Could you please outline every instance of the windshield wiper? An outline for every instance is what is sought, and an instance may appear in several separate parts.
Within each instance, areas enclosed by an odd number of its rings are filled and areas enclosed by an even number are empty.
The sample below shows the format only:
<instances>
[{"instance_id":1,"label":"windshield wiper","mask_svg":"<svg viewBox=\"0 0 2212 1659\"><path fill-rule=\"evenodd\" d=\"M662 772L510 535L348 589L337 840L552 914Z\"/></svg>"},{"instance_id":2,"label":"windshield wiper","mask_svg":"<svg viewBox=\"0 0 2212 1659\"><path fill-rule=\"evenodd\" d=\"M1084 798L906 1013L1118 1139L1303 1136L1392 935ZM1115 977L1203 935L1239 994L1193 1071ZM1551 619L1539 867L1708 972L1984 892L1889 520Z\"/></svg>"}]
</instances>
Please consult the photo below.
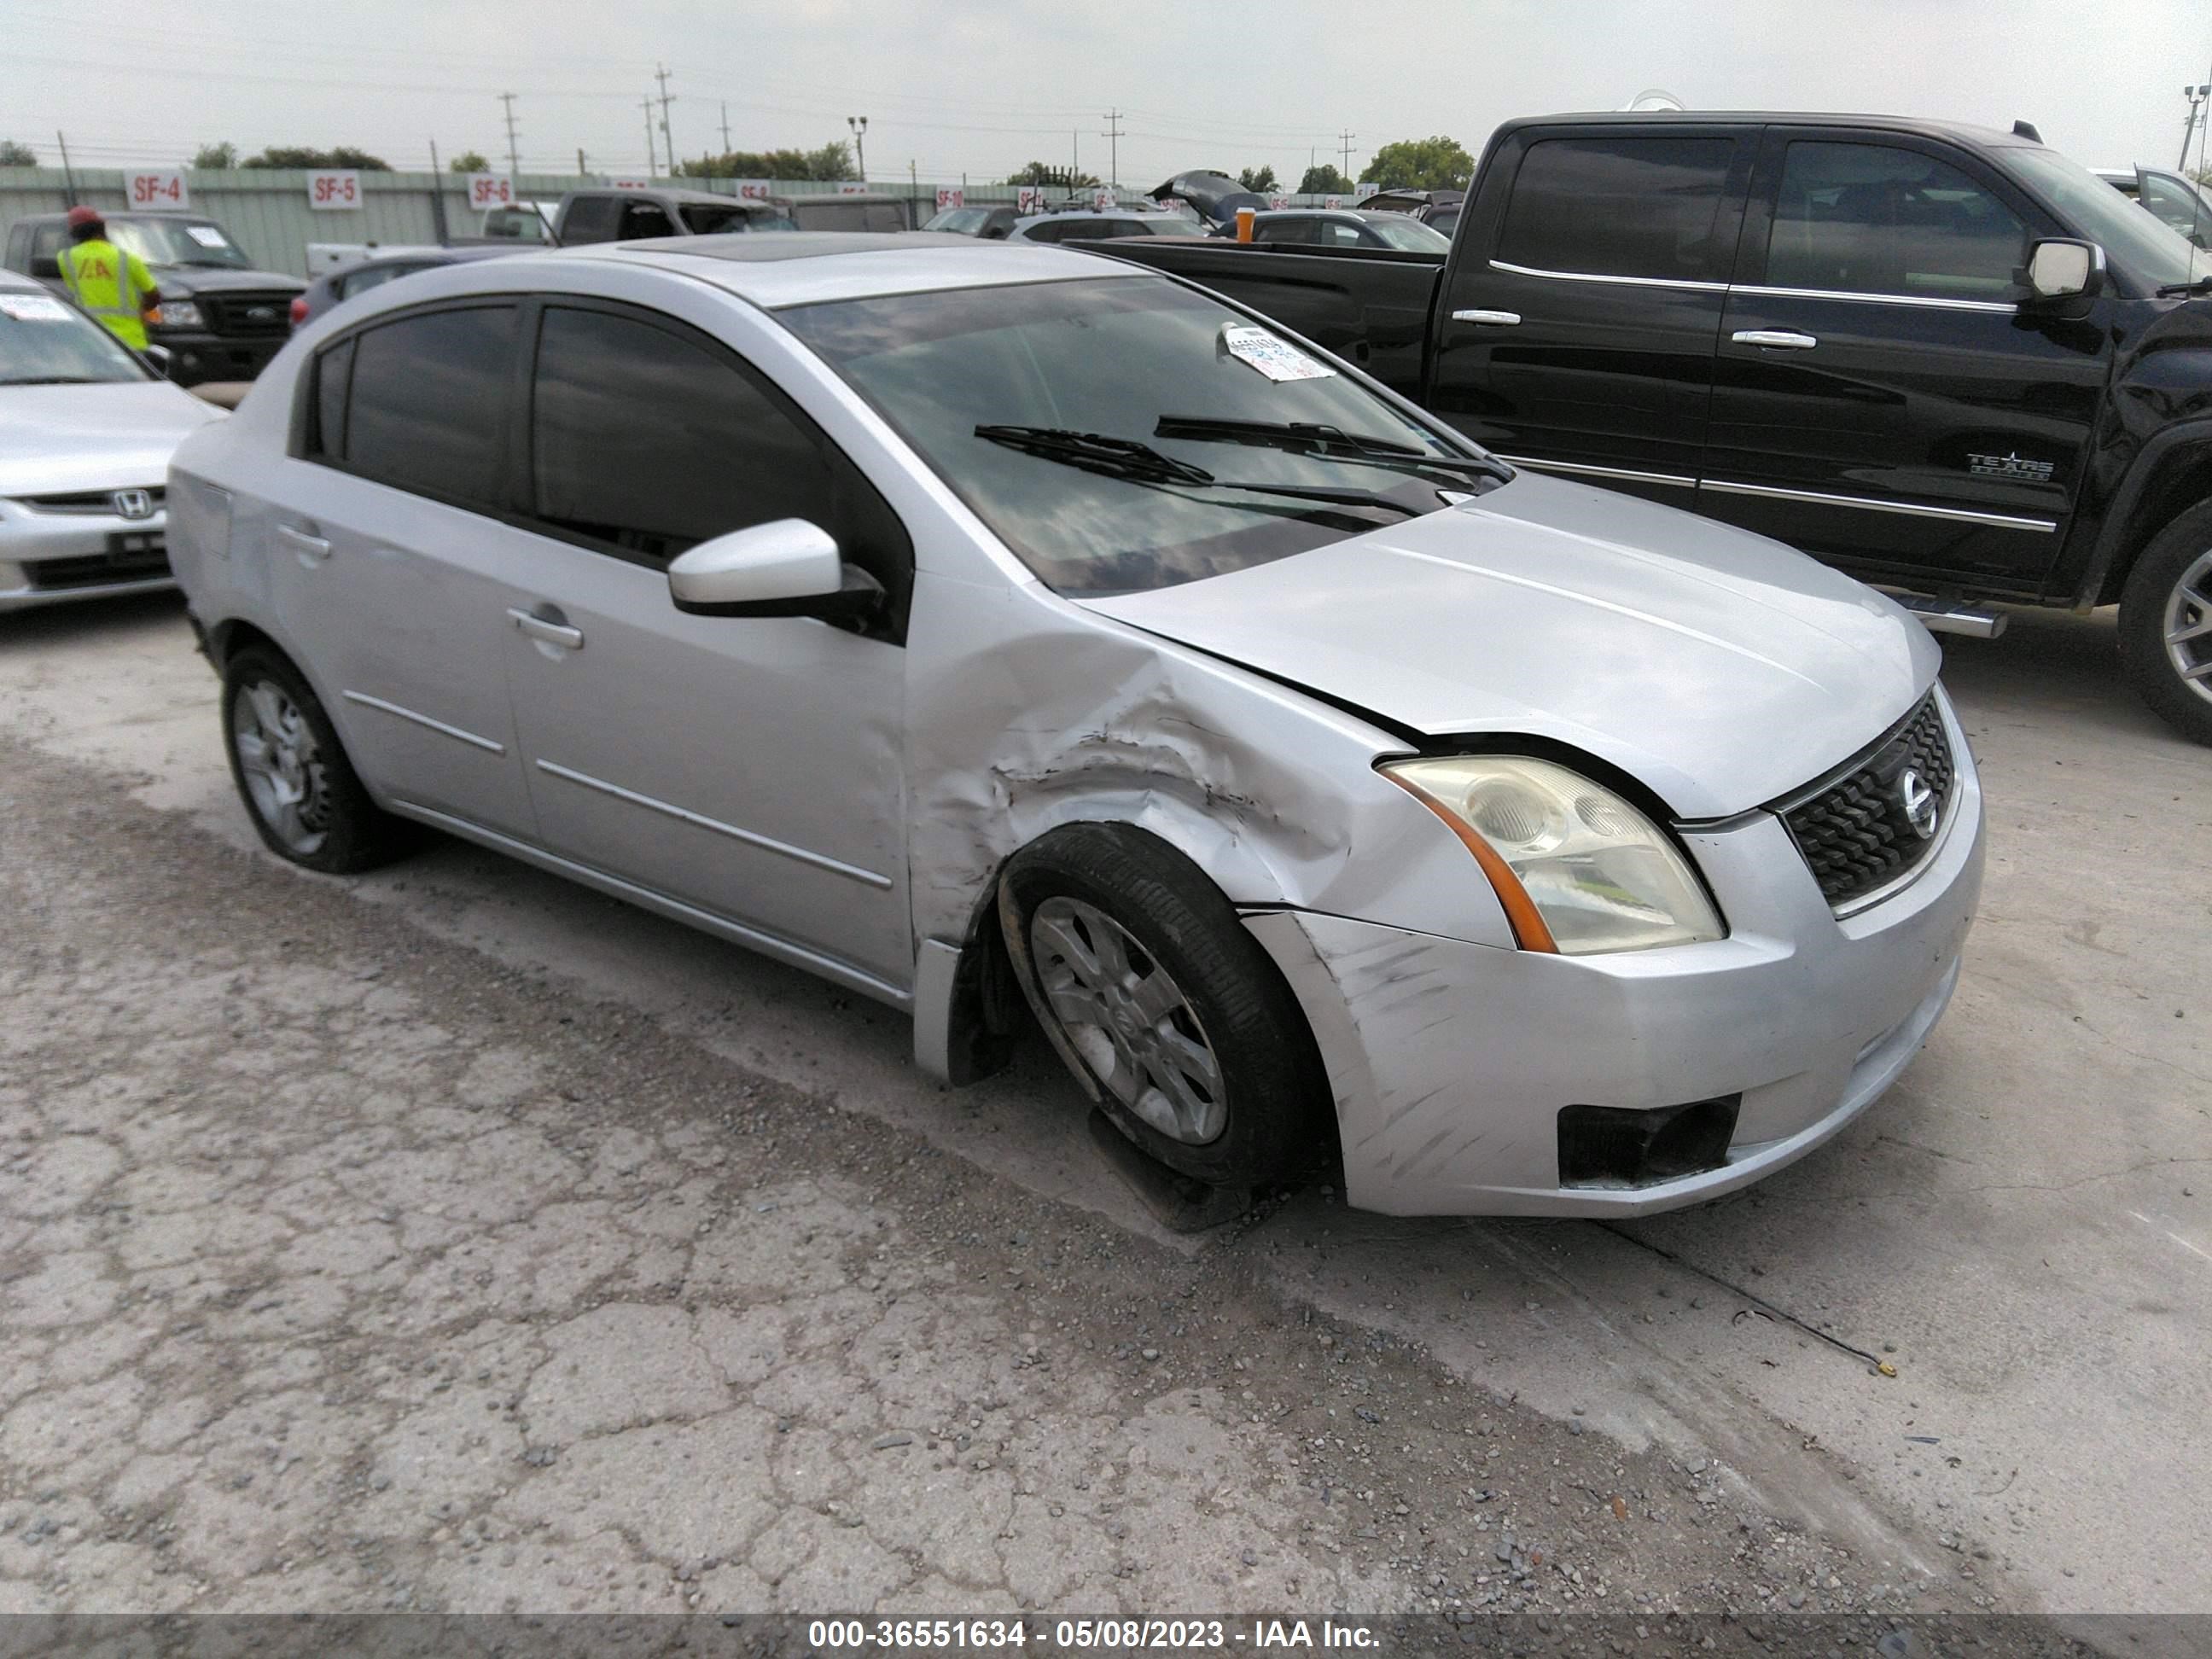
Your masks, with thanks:
<instances>
[{"instance_id":1,"label":"windshield wiper","mask_svg":"<svg viewBox=\"0 0 2212 1659\"><path fill-rule=\"evenodd\" d=\"M0 386L30 386L79 385L109 383L100 378L83 376L41 376L0 379Z\"/></svg>"},{"instance_id":2,"label":"windshield wiper","mask_svg":"<svg viewBox=\"0 0 2212 1659\"><path fill-rule=\"evenodd\" d=\"M2158 297L2206 295L2212 292L2212 276L2205 276L2186 283L2161 285L2154 291Z\"/></svg>"},{"instance_id":3,"label":"windshield wiper","mask_svg":"<svg viewBox=\"0 0 2212 1659\"><path fill-rule=\"evenodd\" d=\"M1162 416L1155 425L1154 437L1237 442L1323 456L1338 455L1381 465L1400 464L1411 470L1427 469L1474 474L1503 483L1514 476L1505 465L1486 458L1442 456L1389 439L1346 433L1330 424L1297 422L1273 422L1194 416Z\"/></svg>"},{"instance_id":4,"label":"windshield wiper","mask_svg":"<svg viewBox=\"0 0 2212 1659\"><path fill-rule=\"evenodd\" d=\"M1221 480L1204 469L1164 454L1138 441L1056 428L981 424L974 429L979 438L1085 471L1144 483L1200 487L1265 494L1330 504L1380 507L1413 517L1425 510L1376 491L1273 483Z\"/></svg>"}]
</instances>

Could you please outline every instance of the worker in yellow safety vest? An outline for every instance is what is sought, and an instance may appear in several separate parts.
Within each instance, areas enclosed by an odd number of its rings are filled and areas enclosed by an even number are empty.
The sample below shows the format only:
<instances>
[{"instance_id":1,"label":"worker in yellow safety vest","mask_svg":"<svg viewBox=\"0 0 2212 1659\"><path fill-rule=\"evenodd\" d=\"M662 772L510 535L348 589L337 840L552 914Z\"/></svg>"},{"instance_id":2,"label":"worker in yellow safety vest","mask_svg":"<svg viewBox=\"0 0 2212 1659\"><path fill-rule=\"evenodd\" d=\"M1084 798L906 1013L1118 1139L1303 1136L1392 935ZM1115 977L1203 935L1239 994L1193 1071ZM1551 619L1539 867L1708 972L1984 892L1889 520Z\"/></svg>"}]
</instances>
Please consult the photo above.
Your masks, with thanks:
<instances>
[{"instance_id":1,"label":"worker in yellow safety vest","mask_svg":"<svg viewBox=\"0 0 2212 1659\"><path fill-rule=\"evenodd\" d=\"M73 246L59 252L58 264L68 291L81 307L133 350L143 350L148 343L145 314L156 302L159 289L144 261L108 240L102 216L94 208L79 206L70 209L66 218Z\"/></svg>"}]
</instances>

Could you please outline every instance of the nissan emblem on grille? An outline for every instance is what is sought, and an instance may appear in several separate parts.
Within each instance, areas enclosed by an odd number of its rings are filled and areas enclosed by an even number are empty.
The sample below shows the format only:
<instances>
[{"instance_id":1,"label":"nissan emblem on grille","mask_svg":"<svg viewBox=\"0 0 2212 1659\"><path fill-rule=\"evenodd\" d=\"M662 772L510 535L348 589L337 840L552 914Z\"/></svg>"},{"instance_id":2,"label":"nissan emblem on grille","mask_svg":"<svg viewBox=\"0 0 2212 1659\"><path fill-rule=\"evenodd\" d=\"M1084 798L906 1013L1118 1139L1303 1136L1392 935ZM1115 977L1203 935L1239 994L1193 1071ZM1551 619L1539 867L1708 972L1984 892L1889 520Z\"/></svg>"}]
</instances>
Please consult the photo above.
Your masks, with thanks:
<instances>
[{"instance_id":1,"label":"nissan emblem on grille","mask_svg":"<svg viewBox=\"0 0 2212 1659\"><path fill-rule=\"evenodd\" d=\"M115 492L111 499L116 516L127 520L141 520L153 516L154 508L150 493L144 489L128 489Z\"/></svg>"},{"instance_id":2,"label":"nissan emblem on grille","mask_svg":"<svg viewBox=\"0 0 2212 1659\"><path fill-rule=\"evenodd\" d=\"M1940 808L1934 789L1923 781L1917 770L1907 769L1898 781L1898 798L1910 827L1922 841L1932 839L1938 824Z\"/></svg>"}]
</instances>

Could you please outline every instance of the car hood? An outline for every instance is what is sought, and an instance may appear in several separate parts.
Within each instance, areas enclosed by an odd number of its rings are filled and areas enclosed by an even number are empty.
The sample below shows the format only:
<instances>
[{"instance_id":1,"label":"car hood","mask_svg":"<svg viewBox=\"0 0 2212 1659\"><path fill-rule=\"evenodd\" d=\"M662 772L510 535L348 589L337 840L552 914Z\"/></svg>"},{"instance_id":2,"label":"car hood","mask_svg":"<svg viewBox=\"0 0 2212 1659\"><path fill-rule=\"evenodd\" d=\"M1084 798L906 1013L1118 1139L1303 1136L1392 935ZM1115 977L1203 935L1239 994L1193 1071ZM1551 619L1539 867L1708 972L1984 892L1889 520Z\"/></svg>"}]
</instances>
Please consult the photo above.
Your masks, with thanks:
<instances>
[{"instance_id":1,"label":"car hood","mask_svg":"<svg viewBox=\"0 0 2212 1659\"><path fill-rule=\"evenodd\" d=\"M162 485L171 455L185 435L224 414L170 382L149 380L82 386L0 386L0 497Z\"/></svg>"},{"instance_id":2,"label":"car hood","mask_svg":"<svg viewBox=\"0 0 2212 1659\"><path fill-rule=\"evenodd\" d=\"M152 268L161 289L181 295L231 291L297 293L304 290L306 284L301 278L283 273L205 266L162 265Z\"/></svg>"},{"instance_id":3,"label":"car hood","mask_svg":"<svg viewBox=\"0 0 2212 1659\"><path fill-rule=\"evenodd\" d=\"M1477 501L1247 570L1145 593L1081 601L1086 608L1259 671L1428 736L1511 734L1567 744L1627 771L1687 820L1723 817L1782 798L1850 757L1902 717L1935 679L1941 655L1924 628L1888 599L1772 541L1642 500L1525 473Z\"/></svg>"}]
</instances>

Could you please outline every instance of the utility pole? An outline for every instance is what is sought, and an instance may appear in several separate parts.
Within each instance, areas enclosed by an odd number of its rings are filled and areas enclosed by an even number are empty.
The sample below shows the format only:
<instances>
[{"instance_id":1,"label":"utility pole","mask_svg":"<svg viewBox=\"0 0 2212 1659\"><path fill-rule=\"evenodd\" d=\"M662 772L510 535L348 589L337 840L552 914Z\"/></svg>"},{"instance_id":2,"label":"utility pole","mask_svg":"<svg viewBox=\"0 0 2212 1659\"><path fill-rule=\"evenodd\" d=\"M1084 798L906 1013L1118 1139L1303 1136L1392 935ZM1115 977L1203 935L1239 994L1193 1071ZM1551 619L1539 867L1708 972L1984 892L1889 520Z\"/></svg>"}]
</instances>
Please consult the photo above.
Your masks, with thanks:
<instances>
[{"instance_id":1,"label":"utility pole","mask_svg":"<svg viewBox=\"0 0 2212 1659\"><path fill-rule=\"evenodd\" d=\"M1080 176L1079 158L1079 131L1072 130L1071 136L1071 168L1069 175L1069 190L1071 194L1079 187L1078 181Z\"/></svg>"},{"instance_id":2,"label":"utility pole","mask_svg":"<svg viewBox=\"0 0 2212 1659\"><path fill-rule=\"evenodd\" d=\"M2185 123L2185 132L2176 167L2186 168L2189 147L2197 125L2208 98L2212 98L2212 85L2197 84L2184 87L2183 94L2188 104L2188 112Z\"/></svg>"},{"instance_id":3,"label":"utility pole","mask_svg":"<svg viewBox=\"0 0 2212 1659\"><path fill-rule=\"evenodd\" d=\"M1341 144L1342 163L1340 170L1342 177L1349 183L1352 177L1349 165L1352 143L1358 135L1348 131L1340 131L1339 137Z\"/></svg>"},{"instance_id":4,"label":"utility pole","mask_svg":"<svg viewBox=\"0 0 2212 1659\"><path fill-rule=\"evenodd\" d=\"M865 116L848 116L848 128L854 132L856 157L855 163L860 182L865 184L866 180L866 171L865 164L865 136L868 125L868 118Z\"/></svg>"},{"instance_id":5,"label":"utility pole","mask_svg":"<svg viewBox=\"0 0 2212 1659\"><path fill-rule=\"evenodd\" d=\"M585 150L580 147L576 151L577 163L577 175L581 177L589 175Z\"/></svg>"},{"instance_id":6,"label":"utility pole","mask_svg":"<svg viewBox=\"0 0 2212 1659\"><path fill-rule=\"evenodd\" d=\"M667 154L669 175L672 178L678 173L669 117L671 97L666 89L670 72L657 65L656 78L660 87L660 131Z\"/></svg>"},{"instance_id":7,"label":"utility pole","mask_svg":"<svg viewBox=\"0 0 2212 1659\"><path fill-rule=\"evenodd\" d=\"M446 210L444 182L441 160L436 143L434 138L429 141L430 171L432 175L430 192L434 234L437 243L442 247L449 243L449 228Z\"/></svg>"},{"instance_id":8,"label":"utility pole","mask_svg":"<svg viewBox=\"0 0 2212 1659\"><path fill-rule=\"evenodd\" d=\"M653 103L649 94L641 101L645 115L645 128L647 138L648 177L658 177L658 154L654 141L653 115Z\"/></svg>"},{"instance_id":9,"label":"utility pole","mask_svg":"<svg viewBox=\"0 0 2212 1659\"><path fill-rule=\"evenodd\" d=\"M1118 189L1118 138L1121 134L1120 112L1116 109L1108 112L1104 117L1110 125L1101 135L1109 137L1109 185Z\"/></svg>"},{"instance_id":10,"label":"utility pole","mask_svg":"<svg viewBox=\"0 0 2212 1659\"><path fill-rule=\"evenodd\" d=\"M77 204L77 192L68 151L64 134L58 129L57 138L65 174L66 187L69 204L74 206Z\"/></svg>"},{"instance_id":11,"label":"utility pole","mask_svg":"<svg viewBox=\"0 0 2212 1659\"><path fill-rule=\"evenodd\" d=\"M720 130L725 155L731 153L731 145L729 125L727 119L727 106L726 100L720 106L721 118L720 123Z\"/></svg>"},{"instance_id":12,"label":"utility pole","mask_svg":"<svg viewBox=\"0 0 2212 1659\"><path fill-rule=\"evenodd\" d=\"M515 121L514 108L515 95L510 92L497 94L504 107L504 117L508 142L511 181L519 179L520 167Z\"/></svg>"}]
</instances>

